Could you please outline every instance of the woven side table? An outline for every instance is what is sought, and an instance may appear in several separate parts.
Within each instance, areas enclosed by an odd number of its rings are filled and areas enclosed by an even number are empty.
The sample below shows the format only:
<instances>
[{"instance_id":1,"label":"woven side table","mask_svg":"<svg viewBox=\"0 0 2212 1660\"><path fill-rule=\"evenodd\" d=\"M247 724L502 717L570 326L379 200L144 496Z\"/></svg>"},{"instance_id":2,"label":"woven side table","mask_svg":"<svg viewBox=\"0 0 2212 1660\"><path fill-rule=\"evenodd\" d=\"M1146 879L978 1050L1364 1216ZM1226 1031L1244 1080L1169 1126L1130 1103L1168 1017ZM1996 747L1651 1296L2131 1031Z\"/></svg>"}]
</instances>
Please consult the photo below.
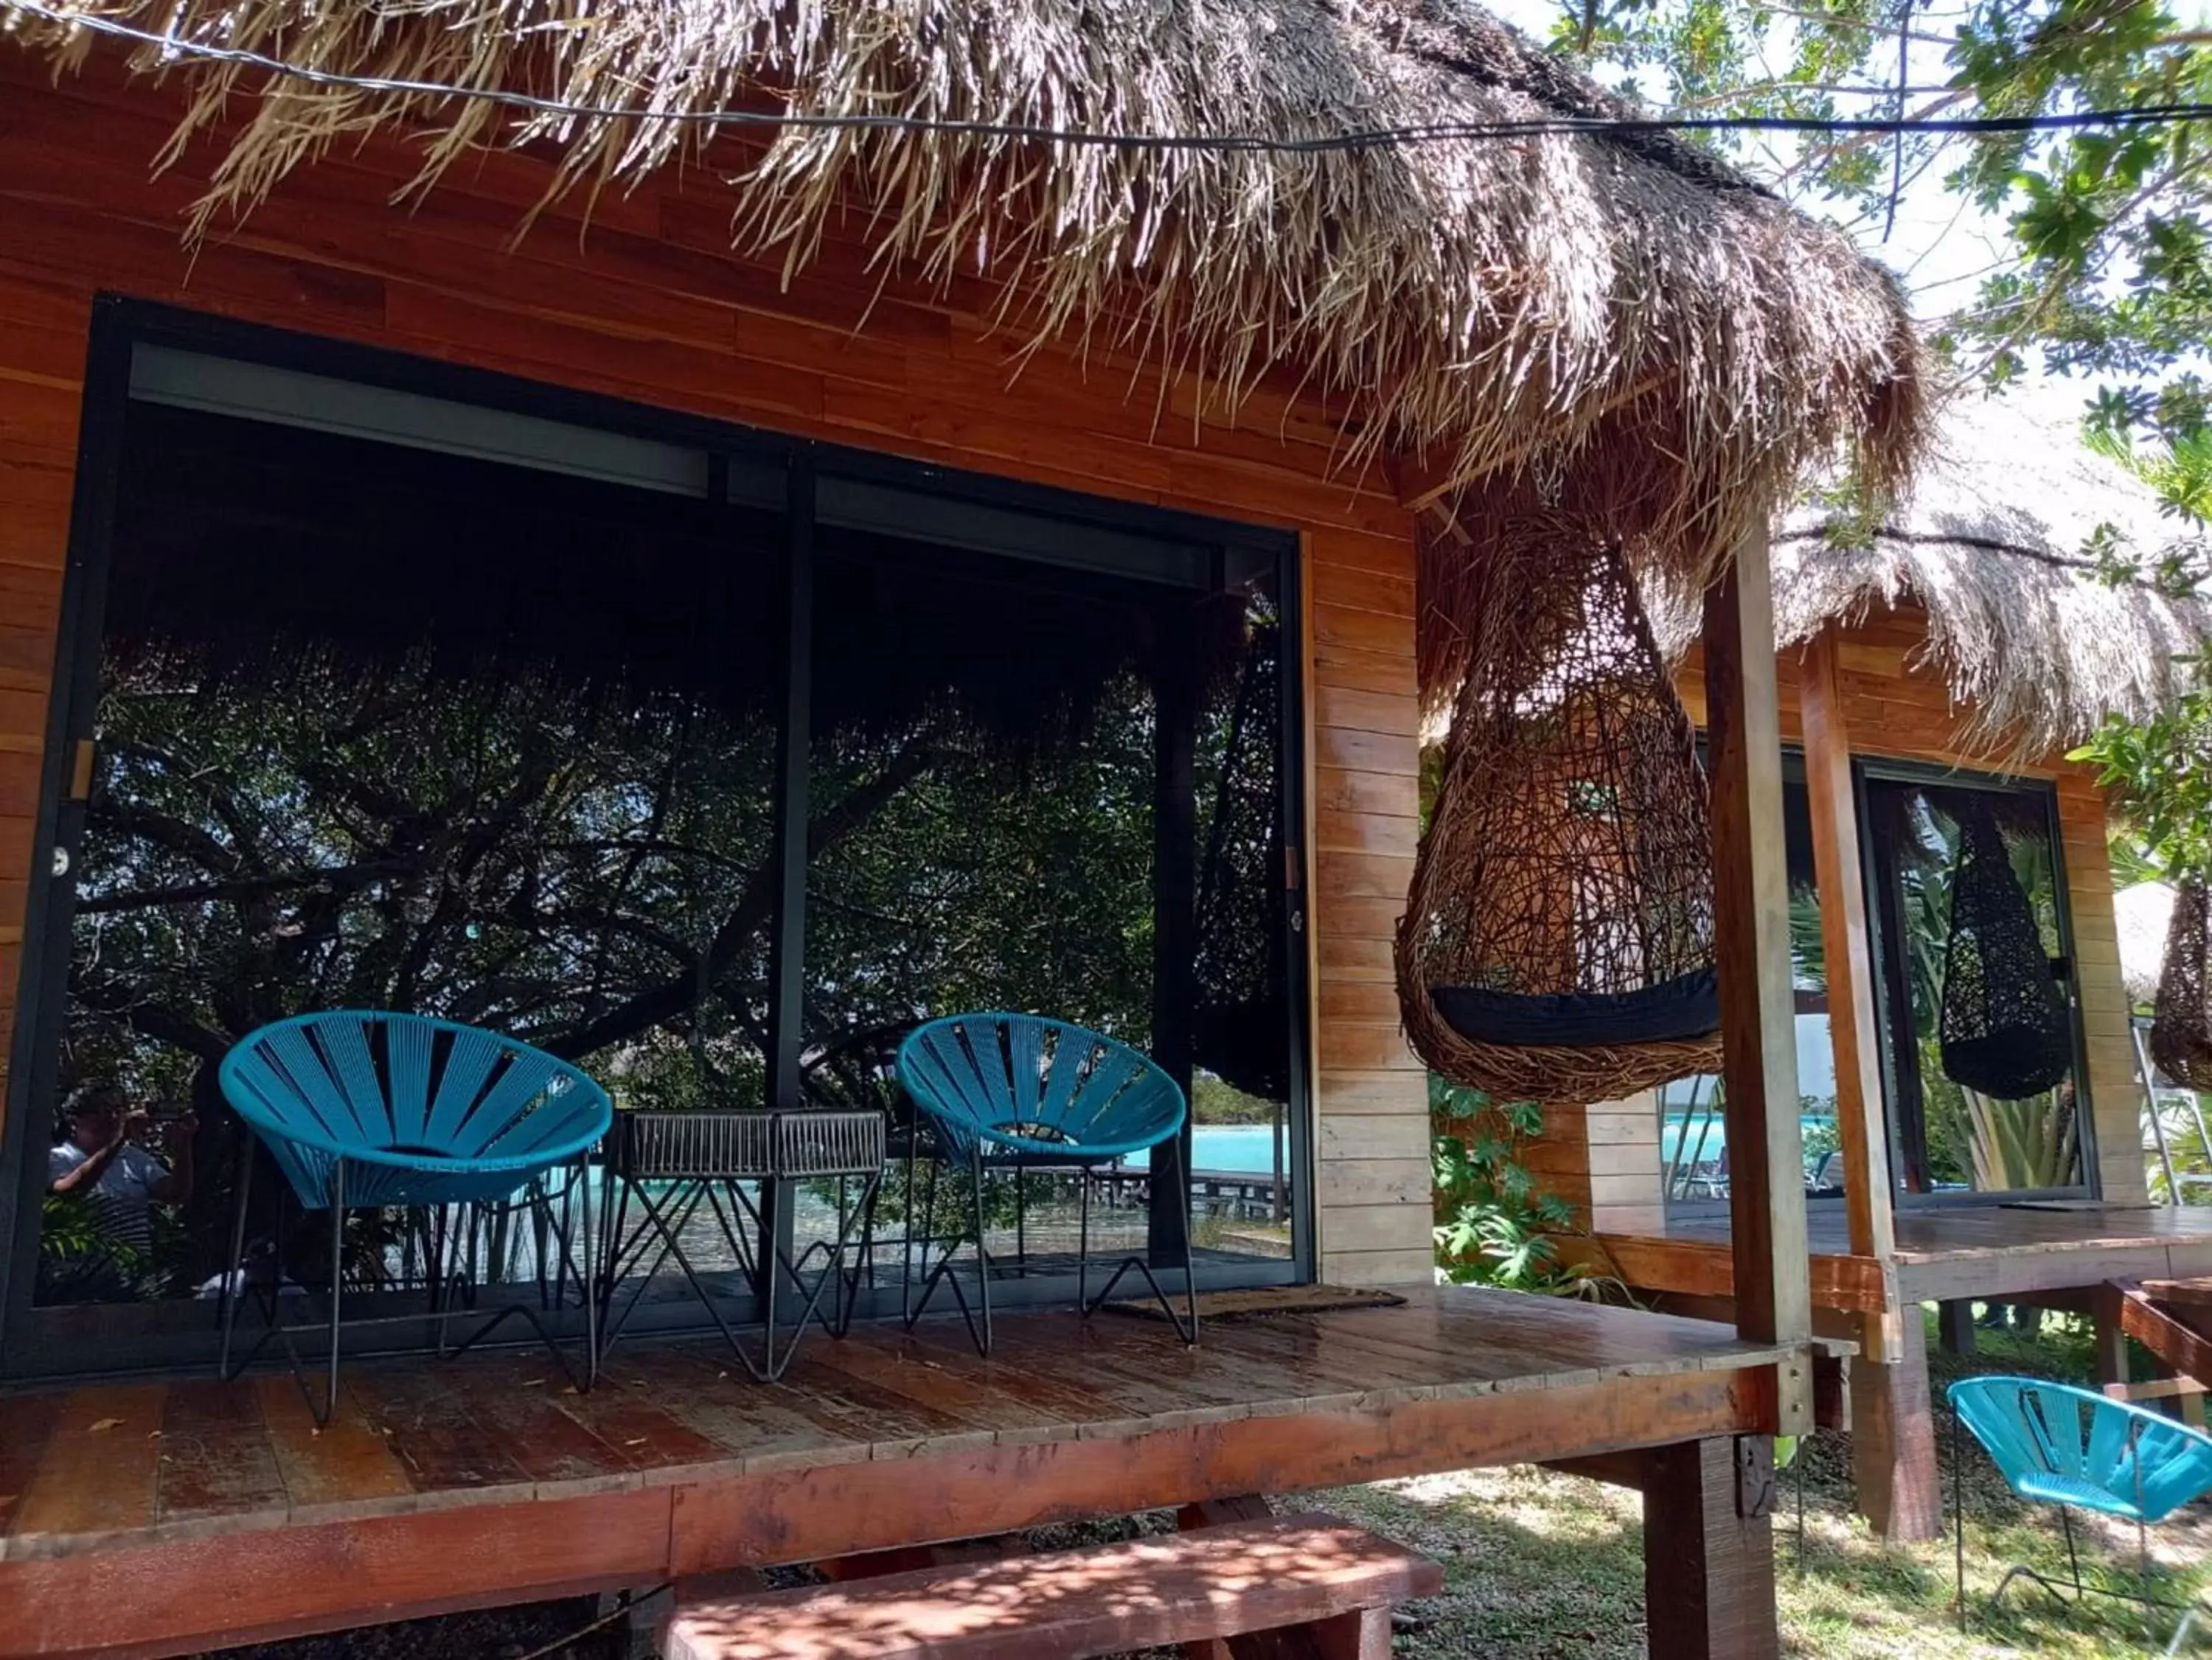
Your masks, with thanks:
<instances>
[{"instance_id":1,"label":"woven side table","mask_svg":"<svg viewBox=\"0 0 2212 1660\"><path fill-rule=\"evenodd\" d=\"M885 1119L878 1110L617 1112L608 1162L608 1235L603 1257L601 1353L617 1337L653 1274L671 1259L740 1360L757 1380L781 1378L811 1321L841 1337L849 1326L858 1275L845 1265L870 1210L885 1158ZM684 1249L682 1233L704 1206L738 1264L759 1288L762 1330L758 1358L745 1346ZM861 1184L856 1202L842 1203L835 1239L812 1242L793 1259L771 1235L770 1210L747 1189L787 1197L802 1182L836 1179L842 1186L856 1178ZM778 1305L786 1285L799 1297L799 1312L787 1336L780 1332ZM627 1272L639 1281L618 1312L614 1306L616 1288ZM827 1310L823 1297L836 1288Z\"/></svg>"}]
</instances>

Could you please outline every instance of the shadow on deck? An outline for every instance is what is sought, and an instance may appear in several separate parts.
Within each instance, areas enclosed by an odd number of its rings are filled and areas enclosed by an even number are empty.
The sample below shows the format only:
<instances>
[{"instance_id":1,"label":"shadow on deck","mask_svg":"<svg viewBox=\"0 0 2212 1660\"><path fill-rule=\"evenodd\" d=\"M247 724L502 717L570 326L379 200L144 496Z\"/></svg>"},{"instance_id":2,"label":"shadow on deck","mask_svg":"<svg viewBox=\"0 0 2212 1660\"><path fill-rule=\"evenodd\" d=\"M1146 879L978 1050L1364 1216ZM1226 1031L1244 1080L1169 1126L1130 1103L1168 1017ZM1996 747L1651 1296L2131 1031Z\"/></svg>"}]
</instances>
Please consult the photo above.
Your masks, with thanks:
<instances>
[{"instance_id":1,"label":"shadow on deck","mask_svg":"<svg viewBox=\"0 0 2212 1660\"><path fill-rule=\"evenodd\" d=\"M1777 1354L1708 1323L1508 1293L1445 1287L1413 1292L1408 1306L1215 1322L1189 1352L1162 1324L1126 1317L1029 1312L1001 1318L994 1355L978 1358L957 1323L860 1328L842 1342L812 1338L782 1384L757 1384L719 1348L695 1343L619 1350L597 1390L577 1395L540 1350L351 1366L337 1415L319 1433L291 1377L92 1384L9 1396L0 1411L0 1656L161 1652L565 1592L643 1584L732 1566L811 1560L1214 1499L1691 1441L1765 1427Z\"/></svg>"}]
</instances>

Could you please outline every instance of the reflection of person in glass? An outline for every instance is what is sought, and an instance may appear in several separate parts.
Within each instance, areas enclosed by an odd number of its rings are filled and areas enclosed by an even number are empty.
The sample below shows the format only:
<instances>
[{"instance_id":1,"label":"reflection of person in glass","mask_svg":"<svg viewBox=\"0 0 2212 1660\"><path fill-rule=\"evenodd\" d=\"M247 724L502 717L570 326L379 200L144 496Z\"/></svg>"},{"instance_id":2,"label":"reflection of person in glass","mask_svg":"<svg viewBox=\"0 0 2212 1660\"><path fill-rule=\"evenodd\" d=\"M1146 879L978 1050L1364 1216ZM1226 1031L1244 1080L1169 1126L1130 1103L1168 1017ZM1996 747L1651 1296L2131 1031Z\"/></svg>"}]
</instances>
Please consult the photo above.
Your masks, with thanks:
<instances>
[{"instance_id":1,"label":"reflection of person in glass","mask_svg":"<svg viewBox=\"0 0 2212 1660\"><path fill-rule=\"evenodd\" d=\"M91 1196L109 1243L143 1256L152 1245L152 1205L188 1203L194 1186L192 1142L197 1122L188 1112L168 1123L169 1165L137 1143L152 1121L147 1111L132 1106L119 1086L108 1082L85 1086L64 1105L69 1134L49 1150L47 1187L55 1195Z\"/></svg>"}]
</instances>

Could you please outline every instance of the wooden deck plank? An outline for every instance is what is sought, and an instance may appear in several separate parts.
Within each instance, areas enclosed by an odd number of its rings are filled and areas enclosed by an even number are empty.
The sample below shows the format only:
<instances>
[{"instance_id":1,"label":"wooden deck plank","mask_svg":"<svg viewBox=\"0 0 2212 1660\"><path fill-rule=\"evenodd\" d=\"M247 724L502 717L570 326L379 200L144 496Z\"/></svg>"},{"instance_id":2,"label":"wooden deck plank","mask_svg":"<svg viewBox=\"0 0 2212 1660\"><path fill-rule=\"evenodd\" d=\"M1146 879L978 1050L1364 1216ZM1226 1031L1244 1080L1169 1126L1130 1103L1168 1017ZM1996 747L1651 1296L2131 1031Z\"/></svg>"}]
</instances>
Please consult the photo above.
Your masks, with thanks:
<instances>
[{"instance_id":1,"label":"wooden deck plank","mask_svg":"<svg viewBox=\"0 0 2212 1660\"><path fill-rule=\"evenodd\" d=\"M696 1421L697 1415L682 1410L686 1403L681 1391L667 1388L662 1371L640 1368L635 1353L621 1365L603 1372L596 1386L586 1394L564 1389L555 1397L557 1407L623 1457L633 1468L648 1475L658 1474L672 1479L689 1471L717 1467L733 1457L733 1447Z\"/></svg>"},{"instance_id":2,"label":"wooden deck plank","mask_svg":"<svg viewBox=\"0 0 2212 1660\"><path fill-rule=\"evenodd\" d=\"M60 1415L63 1398L58 1393L41 1392L0 1398L0 1540L14 1530L24 1497L46 1450L47 1440Z\"/></svg>"},{"instance_id":3,"label":"wooden deck plank","mask_svg":"<svg viewBox=\"0 0 2212 1660\"><path fill-rule=\"evenodd\" d=\"M1095 1319L1054 1330L1024 1321L1001 1324L986 1368L1020 1388L1036 1379L1072 1409L1078 1435L1097 1439L1128 1433L1133 1429L1220 1421L1248 1415L1253 1398L1241 1375L1226 1367L1200 1368L1179 1342L1158 1348L1128 1320L1101 1323ZM915 1338L949 1366L979 1359L960 1325L925 1322L915 1327Z\"/></svg>"},{"instance_id":4,"label":"wooden deck plank","mask_svg":"<svg viewBox=\"0 0 2212 1660\"><path fill-rule=\"evenodd\" d=\"M1364 1409L1264 1415L1117 1439L992 1445L894 1464L881 1461L678 1486L672 1520L675 1572L681 1577L740 1564L765 1566L1019 1530L1054 1523L1262 1492L1346 1484L1491 1463L1522 1462L1750 1431L1771 1420L1771 1372L1717 1372L1622 1379L1577 1390L1528 1390Z\"/></svg>"},{"instance_id":5,"label":"wooden deck plank","mask_svg":"<svg viewBox=\"0 0 2212 1660\"><path fill-rule=\"evenodd\" d=\"M149 1526L154 1520L160 1427L167 1387L161 1384L100 1384L72 1390L59 1403L37 1467L18 1506L9 1545L35 1536L98 1536Z\"/></svg>"},{"instance_id":6,"label":"wooden deck plank","mask_svg":"<svg viewBox=\"0 0 2212 1660\"><path fill-rule=\"evenodd\" d=\"M157 1520L165 1526L206 1518L263 1511L288 1504L288 1497L257 1392L205 1377L168 1385L161 1422L155 1504Z\"/></svg>"},{"instance_id":7,"label":"wooden deck plank","mask_svg":"<svg viewBox=\"0 0 2212 1660\"><path fill-rule=\"evenodd\" d=\"M289 1376L241 1382L236 1408L178 1403L172 1421L246 1443L171 1476L166 1528L155 1499L161 1388L94 1386L19 1397L0 1414L0 1469L31 1468L29 1512L0 1544L0 1605L29 1613L0 1623L0 1660L136 1643L176 1648L289 1634L535 1595L914 1546L1141 1509L1491 1463L1585 1455L1752 1431L1769 1421L1773 1355L1709 1324L1496 1293L1416 1288L1406 1306L1219 1324L1191 1351L1160 1324L1030 1312L1001 1315L994 1356L975 1356L959 1324L860 1327L841 1345L815 1336L784 1385L760 1386L718 1345L636 1346L586 1395L574 1395L530 1352L356 1364L331 1427L318 1434ZM1532 1387L1528 1380L1571 1376L1591 1380L1566 1389ZM1372 1364L1364 1388L1340 1382L1365 1356Z\"/></svg>"},{"instance_id":8,"label":"wooden deck plank","mask_svg":"<svg viewBox=\"0 0 2212 1660\"><path fill-rule=\"evenodd\" d=\"M422 1365L412 1366L360 1366L347 1374L347 1391L374 1428L386 1439L419 1497L527 1499L537 1486L514 1448L478 1423L441 1375L452 1367Z\"/></svg>"},{"instance_id":9,"label":"wooden deck plank","mask_svg":"<svg viewBox=\"0 0 2212 1660\"><path fill-rule=\"evenodd\" d=\"M814 1352L818 1364L831 1374L844 1374L866 1385L950 1415L1003 1439L1043 1438L1066 1433L1084 1421L1068 1415L1065 1403L1047 1403L1036 1390L1047 1378L977 1356L978 1367L971 1370L951 1357L940 1360L908 1337L890 1344L844 1342L823 1345ZM1094 1397L1099 1409L1109 1407L1103 1397Z\"/></svg>"},{"instance_id":10,"label":"wooden deck plank","mask_svg":"<svg viewBox=\"0 0 2212 1660\"><path fill-rule=\"evenodd\" d=\"M487 1355L477 1364L442 1368L440 1378L483 1435L507 1451L533 1481L557 1483L573 1492L635 1484L635 1464L579 1419L562 1412L556 1399L570 1384L560 1366L541 1350Z\"/></svg>"},{"instance_id":11,"label":"wooden deck plank","mask_svg":"<svg viewBox=\"0 0 2212 1660\"><path fill-rule=\"evenodd\" d=\"M729 1350L681 1343L670 1348L637 1348L628 1359L629 1372L612 1379L604 1376L590 1398L565 1403L579 1413L594 1413L617 1387L628 1391L634 1407L643 1401L666 1414L684 1435L706 1441L718 1450L707 1468L776 1468L786 1463L834 1463L869 1456L867 1439L826 1429L781 1393L757 1386ZM638 1430L647 1438L637 1453L653 1446L653 1430Z\"/></svg>"},{"instance_id":12,"label":"wooden deck plank","mask_svg":"<svg viewBox=\"0 0 2212 1660\"><path fill-rule=\"evenodd\" d=\"M264 1431L293 1514L330 1517L392 1508L413 1495L413 1485L383 1435L368 1421L349 1388L341 1388L340 1409L328 1426L317 1426L307 1400L295 1379L286 1374L269 1374L249 1380L260 1407Z\"/></svg>"},{"instance_id":13,"label":"wooden deck plank","mask_svg":"<svg viewBox=\"0 0 2212 1660\"><path fill-rule=\"evenodd\" d=\"M175 1469L159 1468L163 1389L108 1385L19 1397L43 1404L0 1414L0 1471L28 1470L0 1557L72 1551L118 1531L183 1519L246 1527L581 1495L595 1490L687 1483L1020 1447L1194 1433L1265 1417L1352 1421L1395 1406L1456 1401L1563 1383L1596 1387L1629 1373L1722 1372L1773 1358L1710 1324L1503 1293L1416 1288L1405 1306L1216 1323L1190 1350L1164 1324L1053 1312L1001 1315L993 1357L975 1356L958 1322L860 1328L841 1344L814 1336L782 1385L760 1386L720 1346L696 1342L628 1349L591 1394L573 1394L552 1364L530 1350L435 1361L362 1362L349 1368L337 1415L319 1431L290 1377L178 1385L172 1422L198 1439ZM1297 1433L1277 1426L1252 1432L1264 1439Z\"/></svg>"}]
</instances>

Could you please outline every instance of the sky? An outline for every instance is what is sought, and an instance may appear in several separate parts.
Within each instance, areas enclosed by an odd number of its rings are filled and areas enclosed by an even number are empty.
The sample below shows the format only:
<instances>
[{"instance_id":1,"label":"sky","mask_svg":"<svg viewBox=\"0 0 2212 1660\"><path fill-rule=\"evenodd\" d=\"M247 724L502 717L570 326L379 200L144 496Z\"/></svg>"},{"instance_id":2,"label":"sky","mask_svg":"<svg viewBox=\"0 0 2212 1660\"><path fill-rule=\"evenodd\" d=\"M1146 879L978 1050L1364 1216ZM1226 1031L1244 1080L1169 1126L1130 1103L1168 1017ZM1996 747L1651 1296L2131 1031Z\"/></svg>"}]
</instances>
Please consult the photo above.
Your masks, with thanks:
<instances>
[{"instance_id":1,"label":"sky","mask_svg":"<svg viewBox=\"0 0 2212 1660\"><path fill-rule=\"evenodd\" d=\"M1855 241L1905 279L1917 315L1930 321L1967 303L1987 270L2005 257L2002 224L1963 206L1943 189L1944 166L1939 161L1901 196L1894 226L1852 226ZM1539 40L1549 36L1560 10L1559 0L1486 0L1487 8ZM1938 85L1950 78L1943 48L1917 42L1910 48L1909 72L1914 86ZM1915 27L1929 34L1948 34L1966 11L1964 5L1938 4L1919 9ZM1818 200L1808 199L1798 204L1809 213L1841 221L1850 212L1840 203L1830 211ZM1753 172L1777 173L1788 151L1768 149L1769 167ZM1790 137L1779 136L1778 144L1787 148ZM1655 76L1650 91L1657 93L1662 86ZM2205 0L2202 9L2212 12L2212 0Z\"/></svg>"},{"instance_id":2,"label":"sky","mask_svg":"<svg viewBox=\"0 0 2212 1660\"><path fill-rule=\"evenodd\" d=\"M1900 195L1893 226L1849 222L1855 211L1847 205L1803 198L1796 205L1811 215L1842 223L1864 252L1887 266L1904 280L1917 317L1930 323L1972 305L1982 281L2010 261L2002 218L1984 215L1945 191L1943 180L1951 163L1941 157ZM1540 40L1549 37L1560 10L1559 0L1484 0L1487 8ZM1909 46L1907 74L1913 87L1942 86L1951 79L1945 46L1918 40ZM1970 9L1965 0L1930 0L1914 10L1915 33L1949 38ZM2032 369L2020 391L2032 398L2081 402L2088 395L2082 383L2045 379ZM2170 0L2170 9L2185 27L2212 26L2212 0ZM1749 170L1769 178L1779 173L1795 140L1778 135L1762 167L1755 155ZM1881 112L1881 101L1869 98L1867 113ZM1655 76L1651 93L1663 90Z\"/></svg>"}]
</instances>

